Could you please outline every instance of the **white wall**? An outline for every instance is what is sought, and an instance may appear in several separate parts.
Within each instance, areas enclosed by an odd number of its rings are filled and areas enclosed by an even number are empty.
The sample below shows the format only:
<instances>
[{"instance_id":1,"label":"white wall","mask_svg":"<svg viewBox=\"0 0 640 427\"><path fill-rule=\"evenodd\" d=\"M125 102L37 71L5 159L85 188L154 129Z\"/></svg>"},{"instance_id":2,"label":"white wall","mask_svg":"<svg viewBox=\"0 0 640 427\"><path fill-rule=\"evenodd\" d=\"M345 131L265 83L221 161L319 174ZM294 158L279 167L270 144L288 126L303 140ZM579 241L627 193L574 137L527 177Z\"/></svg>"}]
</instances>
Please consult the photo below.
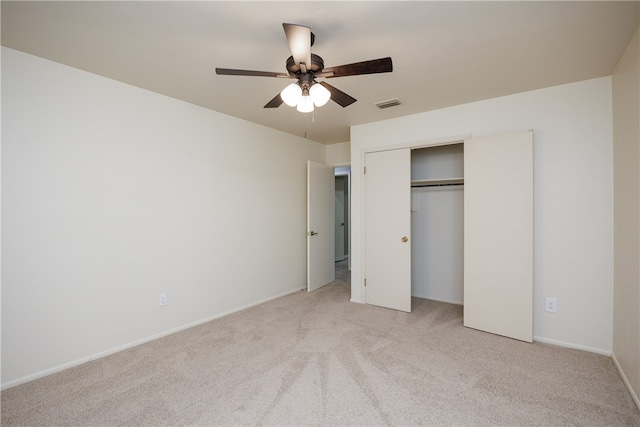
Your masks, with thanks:
<instances>
[{"instance_id":1,"label":"white wall","mask_svg":"<svg viewBox=\"0 0 640 427\"><path fill-rule=\"evenodd\" d=\"M2 380L4 388L110 352L304 287L306 282L306 199L306 160L325 161L325 146L72 68L2 48ZM157 299L162 292L168 293L169 305L160 309Z\"/></svg>"},{"instance_id":2,"label":"white wall","mask_svg":"<svg viewBox=\"0 0 640 427\"><path fill-rule=\"evenodd\" d=\"M326 146L326 164L333 166L339 166L350 165L350 142L345 142L343 143L332 144Z\"/></svg>"},{"instance_id":3,"label":"white wall","mask_svg":"<svg viewBox=\"0 0 640 427\"><path fill-rule=\"evenodd\" d=\"M365 152L385 148L418 146L438 141L457 140L466 135L481 136L530 129L534 132L534 339L610 354L612 346L613 203L612 184L612 124L611 77L591 80L477 102L410 116L353 127L351 131L352 193L352 301L363 302L363 230L362 211L363 191L362 166ZM543 301L546 296L558 298L558 313L544 313Z\"/></svg>"},{"instance_id":4,"label":"white wall","mask_svg":"<svg viewBox=\"0 0 640 427\"><path fill-rule=\"evenodd\" d=\"M637 31L613 73L613 121L614 149L615 247L613 355L630 390L640 408L640 217L640 35Z\"/></svg>"}]
</instances>

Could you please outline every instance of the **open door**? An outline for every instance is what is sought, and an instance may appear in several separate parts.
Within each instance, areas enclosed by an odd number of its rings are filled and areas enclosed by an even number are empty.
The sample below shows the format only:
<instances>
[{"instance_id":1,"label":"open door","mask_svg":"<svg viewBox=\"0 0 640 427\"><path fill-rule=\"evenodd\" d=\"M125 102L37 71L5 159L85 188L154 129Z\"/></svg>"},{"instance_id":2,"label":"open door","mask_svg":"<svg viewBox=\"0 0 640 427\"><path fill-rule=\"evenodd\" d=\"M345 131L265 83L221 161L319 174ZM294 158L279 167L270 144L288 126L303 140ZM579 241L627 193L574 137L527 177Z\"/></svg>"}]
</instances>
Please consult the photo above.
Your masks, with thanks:
<instances>
[{"instance_id":1,"label":"open door","mask_svg":"<svg viewBox=\"0 0 640 427\"><path fill-rule=\"evenodd\" d=\"M308 161L307 168L307 290L310 292L334 281L335 277L334 244L335 233L334 228L334 168L312 161Z\"/></svg>"},{"instance_id":2,"label":"open door","mask_svg":"<svg viewBox=\"0 0 640 427\"><path fill-rule=\"evenodd\" d=\"M515 133L464 140L464 325L473 328L529 342L532 342L533 312L533 131Z\"/></svg>"},{"instance_id":3,"label":"open door","mask_svg":"<svg viewBox=\"0 0 640 427\"><path fill-rule=\"evenodd\" d=\"M411 312L411 245L409 241L411 234L410 199L411 195L410 170L410 149L402 149L370 153L365 154L365 299L366 303L407 312Z\"/></svg>"}]
</instances>

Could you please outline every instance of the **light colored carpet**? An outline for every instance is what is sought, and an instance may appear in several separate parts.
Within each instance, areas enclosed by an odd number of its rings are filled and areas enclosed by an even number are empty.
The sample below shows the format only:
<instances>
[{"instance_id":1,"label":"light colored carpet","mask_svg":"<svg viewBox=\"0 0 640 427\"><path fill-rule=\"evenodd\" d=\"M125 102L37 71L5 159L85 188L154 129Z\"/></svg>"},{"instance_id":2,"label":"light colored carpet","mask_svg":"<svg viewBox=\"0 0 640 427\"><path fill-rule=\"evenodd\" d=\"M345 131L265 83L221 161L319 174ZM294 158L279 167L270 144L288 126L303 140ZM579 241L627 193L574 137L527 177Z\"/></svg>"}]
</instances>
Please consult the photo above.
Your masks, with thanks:
<instances>
[{"instance_id":1,"label":"light colored carpet","mask_svg":"<svg viewBox=\"0 0 640 427\"><path fill-rule=\"evenodd\" d=\"M309 294L302 291L191 329L2 392L2 425L84 425L435 425L581 425L606 426L640 425L640 415L610 358L581 351L540 344L528 344L462 327L462 307L415 298L411 314L349 302L349 287L344 283L334 283Z\"/></svg>"}]
</instances>

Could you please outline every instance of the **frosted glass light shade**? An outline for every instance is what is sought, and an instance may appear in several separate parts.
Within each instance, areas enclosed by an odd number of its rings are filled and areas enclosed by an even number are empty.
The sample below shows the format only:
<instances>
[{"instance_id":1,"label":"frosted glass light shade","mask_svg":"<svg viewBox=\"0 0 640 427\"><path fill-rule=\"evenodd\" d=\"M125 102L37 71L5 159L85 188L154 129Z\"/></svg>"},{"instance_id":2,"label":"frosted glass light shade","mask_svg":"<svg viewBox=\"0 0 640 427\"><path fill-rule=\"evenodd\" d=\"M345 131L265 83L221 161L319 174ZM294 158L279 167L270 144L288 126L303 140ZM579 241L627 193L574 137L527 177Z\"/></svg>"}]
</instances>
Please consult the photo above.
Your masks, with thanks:
<instances>
[{"instance_id":1,"label":"frosted glass light shade","mask_svg":"<svg viewBox=\"0 0 640 427\"><path fill-rule=\"evenodd\" d=\"M298 84L293 83L284 88L280 94L283 101L288 105L292 107L296 106L300 100L302 94L302 90Z\"/></svg>"},{"instance_id":2,"label":"frosted glass light shade","mask_svg":"<svg viewBox=\"0 0 640 427\"><path fill-rule=\"evenodd\" d=\"M312 112L314 109L314 105L312 100L310 96L302 96L299 101L297 105L297 110L300 112L305 113Z\"/></svg>"},{"instance_id":3,"label":"frosted glass light shade","mask_svg":"<svg viewBox=\"0 0 640 427\"><path fill-rule=\"evenodd\" d=\"M314 84L309 91L310 97L312 98L313 102L317 107L321 107L327 103L331 96L331 94L325 87L320 84Z\"/></svg>"}]
</instances>

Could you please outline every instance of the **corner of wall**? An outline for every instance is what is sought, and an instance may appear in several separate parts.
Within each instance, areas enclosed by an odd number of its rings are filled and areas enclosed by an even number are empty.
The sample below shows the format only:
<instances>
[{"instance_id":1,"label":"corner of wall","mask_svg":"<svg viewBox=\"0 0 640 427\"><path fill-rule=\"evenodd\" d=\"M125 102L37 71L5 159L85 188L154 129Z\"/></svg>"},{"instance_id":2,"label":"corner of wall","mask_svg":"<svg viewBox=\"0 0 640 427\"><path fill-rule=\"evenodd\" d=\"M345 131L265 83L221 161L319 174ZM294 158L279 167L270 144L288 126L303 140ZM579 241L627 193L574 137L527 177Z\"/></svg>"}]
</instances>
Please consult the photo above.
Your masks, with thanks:
<instances>
[{"instance_id":1,"label":"corner of wall","mask_svg":"<svg viewBox=\"0 0 640 427\"><path fill-rule=\"evenodd\" d=\"M326 164L332 166L347 166L351 164L350 147L350 141L335 144L327 145L325 150L326 156Z\"/></svg>"}]
</instances>

